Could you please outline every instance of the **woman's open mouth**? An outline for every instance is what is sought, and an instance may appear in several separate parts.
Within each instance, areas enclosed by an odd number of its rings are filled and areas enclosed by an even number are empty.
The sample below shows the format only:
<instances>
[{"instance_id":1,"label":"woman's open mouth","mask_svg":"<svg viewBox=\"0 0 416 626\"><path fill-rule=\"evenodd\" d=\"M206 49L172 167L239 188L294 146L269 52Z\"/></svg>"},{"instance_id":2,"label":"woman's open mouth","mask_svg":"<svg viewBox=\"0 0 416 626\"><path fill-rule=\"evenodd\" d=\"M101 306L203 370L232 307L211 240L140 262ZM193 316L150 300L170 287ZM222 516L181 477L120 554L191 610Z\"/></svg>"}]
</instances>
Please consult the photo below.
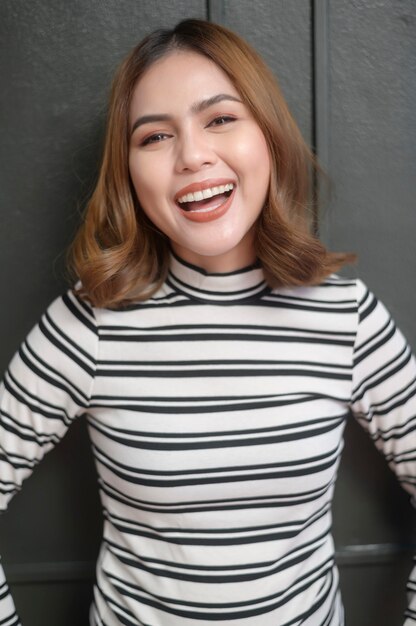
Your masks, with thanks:
<instances>
[{"instance_id":1,"label":"woman's open mouth","mask_svg":"<svg viewBox=\"0 0 416 626\"><path fill-rule=\"evenodd\" d=\"M220 185L216 185L192 192L186 193L177 198L176 202L185 217L193 221L202 222L214 220L222 216L228 209L231 204L234 193L235 186L232 182Z\"/></svg>"}]
</instances>

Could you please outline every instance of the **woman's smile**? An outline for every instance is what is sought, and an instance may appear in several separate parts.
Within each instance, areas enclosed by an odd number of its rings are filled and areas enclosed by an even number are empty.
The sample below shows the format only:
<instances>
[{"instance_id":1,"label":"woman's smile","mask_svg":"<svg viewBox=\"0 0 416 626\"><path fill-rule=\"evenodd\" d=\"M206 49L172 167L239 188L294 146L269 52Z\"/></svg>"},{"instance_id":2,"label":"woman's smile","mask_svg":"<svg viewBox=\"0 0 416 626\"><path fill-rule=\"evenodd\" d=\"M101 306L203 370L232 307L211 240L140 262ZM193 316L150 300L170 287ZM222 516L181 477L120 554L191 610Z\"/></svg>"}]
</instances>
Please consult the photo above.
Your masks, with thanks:
<instances>
[{"instance_id":1,"label":"woman's smile","mask_svg":"<svg viewBox=\"0 0 416 626\"><path fill-rule=\"evenodd\" d=\"M194 52L179 51L170 54L154 64L139 81L133 93L130 115L131 133L129 160L130 175L141 207L154 224L168 237L175 252L184 259L209 271L232 271L255 261L252 228L264 205L268 189L270 174L269 152L262 132L230 80L212 61Z\"/></svg>"},{"instance_id":2,"label":"woman's smile","mask_svg":"<svg viewBox=\"0 0 416 626\"><path fill-rule=\"evenodd\" d=\"M209 180L201 183L194 183L179 191L176 195L176 202L186 218L192 221L201 222L206 222L211 221L223 216L231 205L236 185L232 181L218 180Z\"/></svg>"}]
</instances>

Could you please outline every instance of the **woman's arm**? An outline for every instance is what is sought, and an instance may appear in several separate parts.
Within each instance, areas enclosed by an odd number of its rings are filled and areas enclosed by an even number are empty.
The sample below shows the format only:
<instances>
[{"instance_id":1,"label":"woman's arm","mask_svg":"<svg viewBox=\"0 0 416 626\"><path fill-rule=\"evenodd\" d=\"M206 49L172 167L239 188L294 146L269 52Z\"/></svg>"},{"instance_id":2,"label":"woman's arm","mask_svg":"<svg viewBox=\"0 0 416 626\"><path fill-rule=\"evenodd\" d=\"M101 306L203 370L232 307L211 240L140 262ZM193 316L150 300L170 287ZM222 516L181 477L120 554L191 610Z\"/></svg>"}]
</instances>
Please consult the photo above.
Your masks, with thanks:
<instances>
[{"instance_id":1,"label":"woman's arm","mask_svg":"<svg viewBox=\"0 0 416 626\"><path fill-rule=\"evenodd\" d=\"M85 412L88 406L94 379L98 338L94 316L90 307L69 292L50 306L39 323L30 333L10 363L0 387L0 511L5 510L9 501L20 488L24 479L28 477L46 453L59 442L74 419ZM19 622L2 571L0 567L0 624L7 626L18 626Z\"/></svg>"},{"instance_id":2,"label":"woman's arm","mask_svg":"<svg viewBox=\"0 0 416 626\"><path fill-rule=\"evenodd\" d=\"M358 280L358 310L359 320L354 352L353 375L353 389L351 405L354 416L368 433L377 447L383 454L402 485L412 496L413 504L416 504L416 365L414 357L402 334L396 327L387 310L362 283ZM405 626L409 626L416 623L416 568L414 568L408 583L409 601Z\"/></svg>"}]
</instances>

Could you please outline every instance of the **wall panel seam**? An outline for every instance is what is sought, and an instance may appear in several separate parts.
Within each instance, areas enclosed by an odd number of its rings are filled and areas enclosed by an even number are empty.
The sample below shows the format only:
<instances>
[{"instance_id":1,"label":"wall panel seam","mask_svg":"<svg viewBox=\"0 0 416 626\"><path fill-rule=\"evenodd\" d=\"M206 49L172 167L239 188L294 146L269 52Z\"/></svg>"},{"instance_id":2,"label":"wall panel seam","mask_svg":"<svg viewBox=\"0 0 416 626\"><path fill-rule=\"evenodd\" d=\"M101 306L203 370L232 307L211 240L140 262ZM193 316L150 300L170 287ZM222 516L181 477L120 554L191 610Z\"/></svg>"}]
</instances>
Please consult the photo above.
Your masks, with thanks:
<instances>
[{"instance_id":1,"label":"wall panel seam","mask_svg":"<svg viewBox=\"0 0 416 626\"><path fill-rule=\"evenodd\" d=\"M329 25L329 0L311 0L312 28L312 108L313 119L312 130L314 150L320 164L325 172L329 172L330 123L329 119L330 107L330 96ZM315 175L314 186L315 198L318 208L323 201L324 190L320 188L319 177ZM319 215L316 213L314 225L316 234L320 233L323 240L327 239L328 233L322 233L322 227L319 223Z\"/></svg>"},{"instance_id":2,"label":"wall panel seam","mask_svg":"<svg viewBox=\"0 0 416 626\"><path fill-rule=\"evenodd\" d=\"M329 39L328 10L329 12L328 0L312 0L313 4L313 75L314 79L313 89L314 101L313 105L314 117L314 127L315 145L316 153L320 162L324 169L328 170L329 160L329 142L330 138L329 119L330 100L329 85Z\"/></svg>"},{"instance_id":3,"label":"wall panel seam","mask_svg":"<svg viewBox=\"0 0 416 626\"><path fill-rule=\"evenodd\" d=\"M225 22L225 0L207 0L207 16L208 20L216 23L221 24Z\"/></svg>"}]
</instances>

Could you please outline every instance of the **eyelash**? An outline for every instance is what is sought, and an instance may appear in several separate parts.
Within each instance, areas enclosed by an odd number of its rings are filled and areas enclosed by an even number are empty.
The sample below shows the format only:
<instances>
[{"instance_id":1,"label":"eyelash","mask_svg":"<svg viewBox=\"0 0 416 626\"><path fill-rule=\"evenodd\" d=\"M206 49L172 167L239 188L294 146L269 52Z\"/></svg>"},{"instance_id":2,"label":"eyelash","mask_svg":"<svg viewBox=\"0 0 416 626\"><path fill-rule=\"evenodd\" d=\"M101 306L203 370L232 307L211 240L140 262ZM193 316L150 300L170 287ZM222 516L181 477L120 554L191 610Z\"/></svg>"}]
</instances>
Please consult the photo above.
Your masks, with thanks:
<instances>
[{"instance_id":1,"label":"eyelash","mask_svg":"<svg viewBox=\"0 0 416 626\"><path fill-rule=\"evenodd\" d=\"M208 124L208 128L210 126L219 126L232 122L236 121L236 118L232 116L228 115L221 115L215 118ZM221 120L220 124L215 123L219 121L220 121Z\"/></svg>"},{"instance_id":2,"label":"eyelash","mask_svg":"<svg viewBox=\"0 0 416 626\"><path fill-rule=\"evenodd\" d=\"M146 146L154 143L158 143L161 141L160 137L169 137L169 135L165 133L159 132L161 133L156 133L145 138L141 143L142 146Z\"/></svg>"},{"instance_id":3,"label":"eyelash","mask_svg":"<svg viewBox=\"0 0 416 626\"><path fill-rule=\"evenodd\" d=\"M207 126L208 127L222 126L222 125L230 123L235 121L236 119L235 117L228 115L221 115L214 118ZM171 137L166 133L161 132L157 133L151 135L143 140L141 144L143 146L152 145L150 144L158 143L164 140L161 138Z\"/></svg>"}]
</instances>

